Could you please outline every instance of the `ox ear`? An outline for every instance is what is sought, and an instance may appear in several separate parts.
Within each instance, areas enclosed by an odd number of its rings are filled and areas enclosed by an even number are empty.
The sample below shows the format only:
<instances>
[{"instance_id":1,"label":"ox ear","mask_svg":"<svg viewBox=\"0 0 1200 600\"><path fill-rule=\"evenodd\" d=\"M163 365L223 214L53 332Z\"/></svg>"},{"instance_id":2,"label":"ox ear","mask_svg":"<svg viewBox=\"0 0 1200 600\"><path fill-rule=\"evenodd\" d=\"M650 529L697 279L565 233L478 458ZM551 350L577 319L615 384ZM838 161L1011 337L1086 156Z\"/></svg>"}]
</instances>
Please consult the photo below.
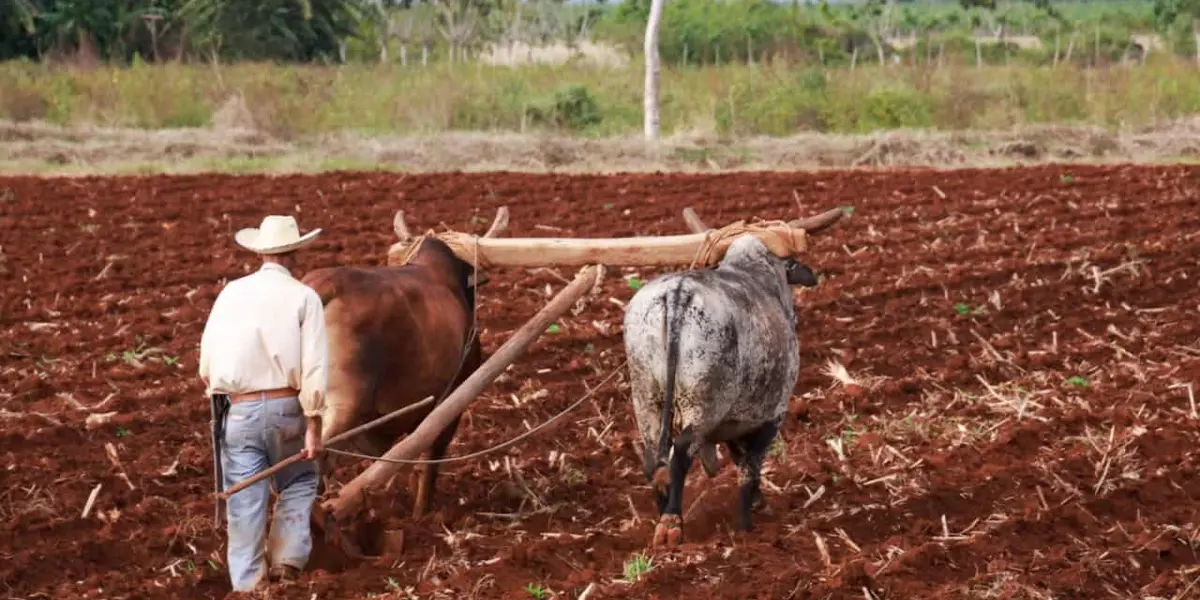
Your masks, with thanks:
<instances>
[{"instance_id":1,"label":"ox ear","mask_svg":"<svg viewBox=\"0 0 1200 600\"><path fill-rule=\"evenodd\" d=\"M810 267L793 259L788 259L786 262L785 272L787 283L794 286L799 285L805 287L815 287L818 283L818 277Z\"/></svg>"}]
</instances>

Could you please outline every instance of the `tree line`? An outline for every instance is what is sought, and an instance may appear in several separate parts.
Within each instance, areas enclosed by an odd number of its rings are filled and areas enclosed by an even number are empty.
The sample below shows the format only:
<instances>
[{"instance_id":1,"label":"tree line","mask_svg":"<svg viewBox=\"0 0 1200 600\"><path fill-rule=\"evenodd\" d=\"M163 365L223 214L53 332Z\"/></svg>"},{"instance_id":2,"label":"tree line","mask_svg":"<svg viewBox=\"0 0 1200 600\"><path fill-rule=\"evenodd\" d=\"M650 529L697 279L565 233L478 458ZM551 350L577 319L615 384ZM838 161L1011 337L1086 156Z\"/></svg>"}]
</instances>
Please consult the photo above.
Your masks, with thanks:
<instances>
[{"instance_id":1,"label":"tree line","mask_svg":"<svg viewBox=\"0 0 1200 600\"><path fill-rule=\"evenodd\" d=\"M401 63L470 60L490 46L573 44L585 40L609 42L633 56L640 55L651 0L594 1L582 4L548 0L7 0L0 2L0 60L80 60L120 64L184 60L311 62L381 61ZM1049 45L1088 44L1090 56L1127 54L1132 33L1158 32L1177 53L1195 53L1192 19L1200 18L1200 0L1172 0L1051 3L1047 0L927 2L867 0L846 4L793 0L666 0L658 46L664 64L697 65L781 59L828 64L885 60L904 52L929 54L936 35L940 52L982 32L1002 42L1009 36L1034 36ZM893 41L906 36L919 40L916 47L901 49Z\"/></svg>"},{"instance_id":2,"label":"tree line","mask_svg":"<svg viewBox=\"0 0 1200 600\"><path fill-rule=\"evenodd\" d=\"M341 62L354 59L389 59L389 47L407 41L463 56L477 50L482 41L516 33L535 41L550 37L569 39L586 29L590 18L593 22L602 8L596 5L578 7L556 0L6 0L0 3L0 60L78 58L123 64L131 61L198 60L309 62Z\"/></svg>"}]
</instances>

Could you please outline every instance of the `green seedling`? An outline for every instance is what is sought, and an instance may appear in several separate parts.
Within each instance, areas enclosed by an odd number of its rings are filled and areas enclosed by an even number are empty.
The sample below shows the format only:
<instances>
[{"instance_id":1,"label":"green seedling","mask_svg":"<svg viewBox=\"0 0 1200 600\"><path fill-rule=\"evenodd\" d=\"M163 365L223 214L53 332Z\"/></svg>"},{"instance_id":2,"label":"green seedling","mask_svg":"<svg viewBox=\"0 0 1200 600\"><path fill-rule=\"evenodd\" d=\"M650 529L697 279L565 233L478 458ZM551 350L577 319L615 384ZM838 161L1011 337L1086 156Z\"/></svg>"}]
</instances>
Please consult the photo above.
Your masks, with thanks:
<instances>
[{"instance_id":1,"label":"green seedling","mask_svg":"<svg viewBox=\"0 0 1200 600\"><path fill-rule=\"evenodd\" d=\"M954 309L958 315L979 314L983 314L987 311L982 307L972 308L969 304L960 302L955 304Z\"/></svg>"},{"instance_id":2,"label":"green seedling","mask_svg":"<svg viewBox=\"0 0 1200 600\"><path fill-rule=\"evenodd\" d=\"M654 569L651 559L646 556L642 553L639 553L624 564L624 578L631 583L640 580L640 578Z\"/></svg>"}]
</instances>

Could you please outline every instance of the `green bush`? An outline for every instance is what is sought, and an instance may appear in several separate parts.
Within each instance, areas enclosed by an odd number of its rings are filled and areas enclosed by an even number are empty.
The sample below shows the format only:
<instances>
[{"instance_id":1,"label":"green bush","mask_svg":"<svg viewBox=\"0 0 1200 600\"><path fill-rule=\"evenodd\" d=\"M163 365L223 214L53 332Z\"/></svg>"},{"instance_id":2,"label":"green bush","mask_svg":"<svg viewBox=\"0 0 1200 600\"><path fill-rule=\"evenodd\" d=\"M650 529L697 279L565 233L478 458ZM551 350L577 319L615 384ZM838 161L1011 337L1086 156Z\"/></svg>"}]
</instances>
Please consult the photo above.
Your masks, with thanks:
<instances>
[{"instance_id":1,"label":"green bush","mask_svg":"<svg viewBox=\"0 0 1200 600\"><path fill-rule=\"evenodd\" d=\"M550 97L531 104L526 110L527 116L533 123L547 125L557 129L578 133L597 125L602 121L601 107L585 85L570 85L555 91Z\"/></svg>"}]
</instances>

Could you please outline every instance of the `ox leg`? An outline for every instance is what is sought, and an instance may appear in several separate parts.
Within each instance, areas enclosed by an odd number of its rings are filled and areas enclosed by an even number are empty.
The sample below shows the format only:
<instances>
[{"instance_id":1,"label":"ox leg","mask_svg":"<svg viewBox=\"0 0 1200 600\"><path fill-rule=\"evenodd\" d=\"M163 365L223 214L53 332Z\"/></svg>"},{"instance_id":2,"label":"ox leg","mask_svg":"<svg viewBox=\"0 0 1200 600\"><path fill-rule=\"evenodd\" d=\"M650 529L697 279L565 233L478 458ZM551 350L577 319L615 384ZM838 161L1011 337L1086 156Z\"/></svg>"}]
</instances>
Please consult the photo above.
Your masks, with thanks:
<instances>
[{"instance_id":1,"label":"ox leg","mask_svg":"<svg viewBox=\"0 0 1200 600\"><path fill-rule=\"evenodd\" d=\"M328 440L378 416L370 412L368 408L373 385L365 379L352 377L342 368L330 368L330 384L327 391L327 406L322 421L322 440ZM318 495L324 495L328 489L335 469L349 460L325 451L317 460L318 474ZM328 447L341 450L361 450L359 444L363 436L361 435L353 439L344 441Z\"/></svg>"},{"instance_id":2,"label":"ox leg","mask_svg":"<svg viewBox=\"0 0 1200 600\"><path fill-rule=\"evenodd\" d=\"M665 505L660 517L660 521L656 527L653 546L678 546L682 541L682 516L683 494L685 481L694 459L692 452L694 439L694 431L689 425L673 443L670 461L669 483Z\"/></svg>"},{"instance_id":3,"label":"ox leg","mask_svg":"<svg viewBox=\"0 0 1200 600\"><path fill-rule=\"evenodd\" d=\"M417 487L414 500L413 515L417 517L424 515L429 509L440 467L439 463L427 463L416 467L413 474L417 476ZM483 352L480 340L477 335L470 345L451 389L436 403L439 405L479 368L483 361ZM435 439L428 452L428 459L439 460L445 457L446 452L454 437L463 415L459 413ZM410 490L412 486L410 477Z\"/></svg>"},{"instance_id":4,"label":"ox leg","mask_svg":"<svg viewBox=\"0 0 1200 600\"><path fill-rule=\"evenodd\" d=\"M736 443L741 455L737 465L739 470L739 505L736 526L739 531L749 531L751 527L751 514L754 507L764 502L761 490L761 468L767 452L779 429L779 422L772 421L762 425L741 438Z\"/></svg>"},{"instance_id":5,"label":"ox leg","mask_svg":"<svg viewBox=\"0 0 1200 600\"><path fill-rule=\"evenodd\" d=\"M428 511L440 465L436 463L428 463L419 466L420 471L413 509L413 517L420 517ZM444 459L447 450L455 435L462 416L455 418L439 435L431 445L428 458L434 460Z\"/></svg>"},{"instance_id":6,"label":"ox leg","mask_svg":"<svg viewBox=\"0 0 1200 600\"><path fill-rule=\"evenodd\" d=\"M731 455L731 461L737 468L741 469L745 467L746 451L744 445L743 438L722 442ZM755 492L753 507L756 510L762 508L766 503L759 486Z\"/></svg>"},{"instance_id":7,"label":"ox leg","mask_svg":"<svg viewBox=\"0 0 1200 600\"><path fill-rule=\"evenodd\" d=\"M657 511L660 516L665 512L668 499L669 476L659 461L657 455L657 443L647 440L644 445L644 461L643 470L646 481L650 483L655 497Z\"/></svg>"}]
</instances>

